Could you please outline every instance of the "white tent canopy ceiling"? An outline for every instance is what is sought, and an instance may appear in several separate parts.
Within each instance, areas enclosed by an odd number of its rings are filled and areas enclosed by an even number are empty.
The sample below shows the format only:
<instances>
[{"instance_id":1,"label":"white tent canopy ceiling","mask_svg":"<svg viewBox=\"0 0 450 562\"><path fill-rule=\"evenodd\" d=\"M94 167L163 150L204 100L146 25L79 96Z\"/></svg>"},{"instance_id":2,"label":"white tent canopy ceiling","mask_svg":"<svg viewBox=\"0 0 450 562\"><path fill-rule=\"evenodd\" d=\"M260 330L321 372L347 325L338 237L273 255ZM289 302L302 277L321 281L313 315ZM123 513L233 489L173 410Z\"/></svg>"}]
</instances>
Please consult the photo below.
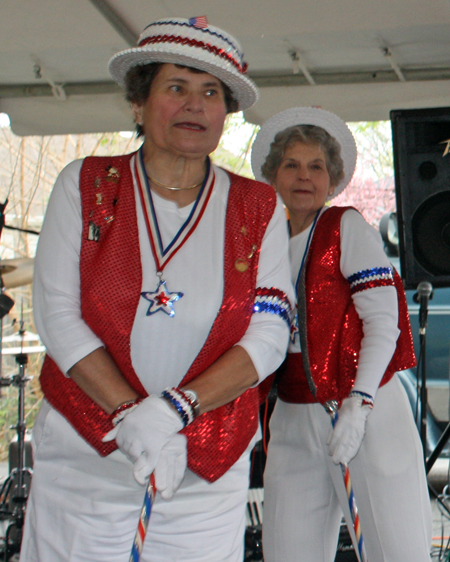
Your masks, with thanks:
<instances>
[{"instance_id":1,"label":"white tent canopy ceiling","mask_svg":"<svg viewBox=\"0 0 450 562\"><path fill-rule=\"evenodd\" d=\"M210 23L225 29L237 37L244 48L250 76L260 88L260 101L244 115L249 121L260 124L274 113L295 105L316 105L335 112L347 121L387 120L391 109L417 108L450 106L450 0L373 0L369 3L358 0L206 0L2 0L0 6L0 111L9 114L13 131L20 135L38 135L129 130L133 128L130 113L121 90L111 81L106 64L113 53L133 45L143 27L156 19L173 16L188 17L206 15Z\"/></svg>"}]
</instances>

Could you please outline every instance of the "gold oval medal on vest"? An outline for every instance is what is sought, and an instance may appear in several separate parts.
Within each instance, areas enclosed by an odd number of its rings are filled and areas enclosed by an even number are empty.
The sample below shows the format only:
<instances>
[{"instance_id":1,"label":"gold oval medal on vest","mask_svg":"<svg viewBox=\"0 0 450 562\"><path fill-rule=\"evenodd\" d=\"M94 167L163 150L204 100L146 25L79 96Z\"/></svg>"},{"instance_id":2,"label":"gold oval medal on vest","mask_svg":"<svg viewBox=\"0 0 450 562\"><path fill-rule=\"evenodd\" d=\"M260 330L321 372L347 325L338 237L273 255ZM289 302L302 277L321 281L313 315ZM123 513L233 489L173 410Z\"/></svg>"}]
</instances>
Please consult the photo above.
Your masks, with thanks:
<instances>
[{"instance_id":1,"label":"gold oval medal on vest","mask_svg":"<svg viewBox=\"0 0 450 562\"><path fill-rule=\"evenodd\" d=\"M248 269L249 265L249 263L244 259L237 259L235 262L235 269L240 272L244 272Z\"/></svg>"}]
</instances>

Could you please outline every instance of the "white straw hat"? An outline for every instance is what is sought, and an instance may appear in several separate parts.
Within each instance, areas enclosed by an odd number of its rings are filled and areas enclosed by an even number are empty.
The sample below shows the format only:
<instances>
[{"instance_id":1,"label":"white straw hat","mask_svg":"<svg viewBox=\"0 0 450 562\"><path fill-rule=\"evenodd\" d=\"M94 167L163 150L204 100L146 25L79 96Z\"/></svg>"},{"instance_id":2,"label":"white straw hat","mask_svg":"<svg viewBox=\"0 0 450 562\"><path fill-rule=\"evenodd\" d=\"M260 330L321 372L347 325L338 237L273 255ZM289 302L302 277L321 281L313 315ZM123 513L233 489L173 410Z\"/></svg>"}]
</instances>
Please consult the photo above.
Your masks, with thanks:
<instances>
[{"instance_id":1,"label":"white straw hat","mask_svg":"<svg viewBox=\"0 0 450 562\"><path fill-rule=\"evenodd\" d=\"M239 105L239 110L243 110L252 106L258 100L258 91L255 84L245 75L247 65L243 60L243 53L240 45L234 37L222 30L207 23L204 16L197 18L186 19L182 18L165 18L152 23L145 28L139 38L137 47L128 49L115 54L109 62L109 70L114 80L124 88L126 74L131 67L154 62L178 64L193 67L206 72L218 78L231 89Z\"/></svg>"},{"instance_id":2,"label":"white straw hat","mask_svg":"<svg viewBox=\"0 0 450 562\"><path fill-rule=\"evenodd\" d=\"M344 164L344 177L336 187L331 199L342 192L351 180L355 169L357 158L357 152L355 140L346 123L333 113L315 107L301 107L285 110L275 115L266 121L261 128L253 144L251 158L252 170L257 180L267 183L267 179L262 175L261 170L270 151L271 144L278 133L290 127L298 125L313 125L321 127L337 140L341 148L341 154Z\"/></svg>"}]
</instances>

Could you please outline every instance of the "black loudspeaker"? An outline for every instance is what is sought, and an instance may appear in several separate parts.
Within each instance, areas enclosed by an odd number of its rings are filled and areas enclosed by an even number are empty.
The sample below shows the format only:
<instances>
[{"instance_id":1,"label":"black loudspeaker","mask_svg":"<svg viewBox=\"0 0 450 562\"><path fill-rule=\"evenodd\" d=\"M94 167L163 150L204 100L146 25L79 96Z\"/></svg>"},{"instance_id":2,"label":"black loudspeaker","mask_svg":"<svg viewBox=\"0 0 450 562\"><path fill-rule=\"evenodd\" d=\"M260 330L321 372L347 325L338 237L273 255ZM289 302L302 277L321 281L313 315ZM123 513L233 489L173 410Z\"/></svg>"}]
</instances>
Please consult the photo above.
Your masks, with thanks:
<instances>
[{"instance_id":1,"label":"black loudspeaker","mask_svg":"<svg viewBox=\"0 0 450 562\"><path fill-rule=\"evenodd\" d=\"M420 281L428 281L437 287L450 287L450 107L404 110L394 110L390 113L392 128L396 196L400 259L403 282L406 289L416 289Z\"/></svg>"}]
</instances>

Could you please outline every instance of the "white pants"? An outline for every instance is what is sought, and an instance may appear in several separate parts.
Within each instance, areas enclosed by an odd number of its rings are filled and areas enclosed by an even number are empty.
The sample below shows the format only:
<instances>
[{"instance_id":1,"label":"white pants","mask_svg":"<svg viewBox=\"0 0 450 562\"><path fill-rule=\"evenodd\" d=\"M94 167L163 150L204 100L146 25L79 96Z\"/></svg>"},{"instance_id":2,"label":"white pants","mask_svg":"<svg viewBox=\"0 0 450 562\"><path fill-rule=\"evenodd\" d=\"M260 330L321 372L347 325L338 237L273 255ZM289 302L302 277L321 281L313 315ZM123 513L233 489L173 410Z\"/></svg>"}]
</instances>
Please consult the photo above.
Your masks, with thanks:
<instances>
[{"instance_id":1,"label":"white pants","mask_svg":"<svg viewBox=\"0 0 450 562\"><path fill-rule=\"evenodd\" d=\"M33 432L34 448L34 473L28 505L20 561L28 562L128 562L145 491L133 478L132 465L119 450L103 459L77 434L63 417L45 403L38 416ZM211 484L188 471L180 488L171 500L165 501L157 494L152 510L141 562L242 562L249 469L249 455L247 451L222 478Z\"/></svg>"},{"instance_id":2,"label":"white pants","mask_svg":"<svg viewBox=\"0 0 450 562\"><path fill-rule=\"evenodd\" d=\"M334 562L341 520L343 512L349 527L353 528L341 469L332 462L326 443L331 424L330 417L320 404L294 405L278 400L271 421L271 432L265 476L265 492L263 541L265 562ZM428 494L422 449L408 400L398 377L394 376L390 382L378 390L373 410L368 418L365 437L359 453L349 464L350 472L368 559L372 562L429 562L432 531L431 507Z\"/></svg>"}]
</instances>

